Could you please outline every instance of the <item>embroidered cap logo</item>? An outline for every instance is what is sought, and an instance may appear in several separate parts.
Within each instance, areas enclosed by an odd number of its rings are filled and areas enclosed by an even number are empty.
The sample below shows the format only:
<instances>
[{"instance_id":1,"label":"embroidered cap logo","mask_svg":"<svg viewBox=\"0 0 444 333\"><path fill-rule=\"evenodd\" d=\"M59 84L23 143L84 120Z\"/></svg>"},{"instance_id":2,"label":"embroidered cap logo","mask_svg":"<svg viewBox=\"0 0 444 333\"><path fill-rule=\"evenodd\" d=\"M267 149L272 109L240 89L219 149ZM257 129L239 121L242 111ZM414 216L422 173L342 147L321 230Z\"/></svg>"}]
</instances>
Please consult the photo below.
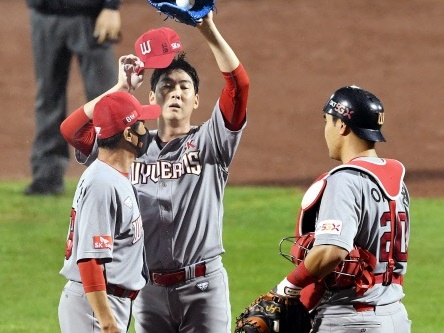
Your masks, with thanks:
<instances>
[{"instance_id":1,"label":"embroidered cap logo","mask_svg":"<svg viewBox=\"0 0 444 333\"><path fill-rule=\"evenodd\" d=\"M151 53L151 49L150 40L144 42L139 44L141 51L142 54L145 55Z\"/></svg>"}]
</instances>

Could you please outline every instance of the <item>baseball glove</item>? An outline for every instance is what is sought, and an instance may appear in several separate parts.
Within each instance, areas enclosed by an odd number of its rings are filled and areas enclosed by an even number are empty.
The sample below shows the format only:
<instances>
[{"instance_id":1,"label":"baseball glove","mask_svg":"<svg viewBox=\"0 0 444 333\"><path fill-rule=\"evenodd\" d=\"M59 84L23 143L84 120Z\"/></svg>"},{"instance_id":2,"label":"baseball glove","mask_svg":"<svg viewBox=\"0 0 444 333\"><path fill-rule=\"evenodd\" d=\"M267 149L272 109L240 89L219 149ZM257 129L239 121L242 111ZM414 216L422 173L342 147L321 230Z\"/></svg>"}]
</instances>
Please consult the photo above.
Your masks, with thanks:
<instances>
[{"instance_id":1,"label":"baseball glove","mask_svg":"<svg viewBox=\"0 0 444 333\"><path fill-rule=\"evenodd\" d=\"M312 325L309 313L299 300L299 297L282 297L271 291L266 294L261 296L246 308L242 314L236 318L236 324L235 333L270 333L274 332L287 333L306 333L310 332Z\"/></svg>"},{"instance_id":2,"label":"baseball glove","mask_svg":"<svg viewBox=\"0 0 444 333\"><path fill-rule=\"evenodd\" d=\"M169 18L172 18L182 23L193 26L196 26L202 18L206 16L209 12L215 8L215 0L191 0L191 2L195 4L189 9L180 7L176 4L176 0L147 0L149 4L153 6L160 12L164 14Z\"/></svg>"}]
</instances>

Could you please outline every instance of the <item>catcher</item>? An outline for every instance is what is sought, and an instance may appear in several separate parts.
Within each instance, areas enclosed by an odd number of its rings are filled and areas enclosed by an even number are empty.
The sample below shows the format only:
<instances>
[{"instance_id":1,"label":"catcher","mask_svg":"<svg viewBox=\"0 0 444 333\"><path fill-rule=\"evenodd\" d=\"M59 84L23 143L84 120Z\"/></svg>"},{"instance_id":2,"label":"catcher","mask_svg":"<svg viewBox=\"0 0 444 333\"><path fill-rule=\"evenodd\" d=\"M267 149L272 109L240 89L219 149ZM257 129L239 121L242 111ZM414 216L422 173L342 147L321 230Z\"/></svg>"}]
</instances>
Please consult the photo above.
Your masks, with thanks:
<instances>
[{"instance_id":1,"label":"catcher","mask_svg":"<svg viewBox=\"0 0 444 333\"><path fill-rule=\"evenodd\" d=\"M309 332L307 325L307 310L314 317L311 332L352 333L356 332L377 333L410 333L411 323L401 300L404 296L402 283L407 267L407 254L410 232L409 209L410 199L403 179L405 171L403 165L396 160L379 158L375 149L375 142L386 141L380 130L384 120L384 110L381 102L374 94L355 86L347 86L336 90L324 106L325 137L330 157L344 163L317 179L303 197L295 238L290 257L297 267L264 297L260 297L238 317L236 332Z\"/></svg>"}]
</instances>

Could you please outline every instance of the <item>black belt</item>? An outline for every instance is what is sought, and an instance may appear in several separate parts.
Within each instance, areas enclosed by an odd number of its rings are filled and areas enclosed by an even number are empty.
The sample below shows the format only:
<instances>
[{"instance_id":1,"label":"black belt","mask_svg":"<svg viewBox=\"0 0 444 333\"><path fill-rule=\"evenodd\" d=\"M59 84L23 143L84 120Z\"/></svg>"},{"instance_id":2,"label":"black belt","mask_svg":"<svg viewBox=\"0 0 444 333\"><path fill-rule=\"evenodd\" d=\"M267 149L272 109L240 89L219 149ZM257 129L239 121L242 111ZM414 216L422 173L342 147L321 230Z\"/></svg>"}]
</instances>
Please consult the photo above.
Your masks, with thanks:
<instances>
[{"instance_id":1,"label":"black belt","mask_svg":"<svg viewBox=\"0 0 444 333\"><path fill-rule=\"evenodd\" d=\"M190 277L187 278L187 274L186 270L190 268L189 267L176 270L172 271L150 271L150 282L159 286L169 286L173 285L177 283L184 282L191 278L205 276L206 271L206 267L205 263L201 263L194 266L194 274Z\"/></svg>"},{"instance_id":2,"label":"black belt","mask_svg":"<svg viewBox=\"0 0 444 333\"><path fill-rule=\"evenodd\" d=\"M131 290L123 288L113 284L107 284L106 288L107 294L109 294L114 296L126 298L131 298L129 299L134 300L137 296L139 292L140 291Z\"/></svg>"}]
</instances>

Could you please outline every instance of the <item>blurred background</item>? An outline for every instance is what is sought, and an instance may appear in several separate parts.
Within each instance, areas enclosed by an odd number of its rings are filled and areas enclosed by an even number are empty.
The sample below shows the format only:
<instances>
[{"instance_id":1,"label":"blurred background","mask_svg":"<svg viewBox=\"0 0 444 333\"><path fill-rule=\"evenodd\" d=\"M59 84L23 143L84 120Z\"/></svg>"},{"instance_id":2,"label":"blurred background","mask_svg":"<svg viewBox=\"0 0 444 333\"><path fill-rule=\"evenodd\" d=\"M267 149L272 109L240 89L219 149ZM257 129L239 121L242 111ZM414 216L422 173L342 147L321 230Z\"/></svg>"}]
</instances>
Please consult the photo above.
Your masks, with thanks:
<instances>
[{"instance_id":1,"label":"blurred background","mask_svg":"<svg viewBox=\"0 0 444 333\"><path fill-rule=\"evenodd\" d=\"M444 134L440 107L444 104L443 59L444 6L441 0L416 1L356 0L314 0L308 1L268 0L218 0L215 21L224 36L234 49L247 70L251 80L248 119L248 125L230 171L229 183L233 185L265 185L308 186L314 178L338 164L330 159L324 142L322 108L329 97L338 87L354 84L371 91L382 100L386 113L383 132L388 142L376 145L380 155L401 160L407 168L407 183L413 196L444 196L444 159L442 153ZM34 132L34 110L35 84L30 35L29 13L24 0L0 0L0 94L2 119L0 123L0 180L31 179L29 158ZM196 29L173 21L160 15L143 0L125 0L121 8L123 39L116 47L116 65L119 56L134 52L134 41L146 30L163 26L173 28L179 33L189 59L195 66L201 78L200 107L193 116L195 125L207 120L223 86L223 81L211 53ZM85 102L82 81L75 61L73 61L70 76L68 108L71 112ZM145 82L135 94L143 103L148 103L149 79L151 72L147 70ZM72 157L67 177L78 178L84 169Z\"/></svg>"}]
</instances>

